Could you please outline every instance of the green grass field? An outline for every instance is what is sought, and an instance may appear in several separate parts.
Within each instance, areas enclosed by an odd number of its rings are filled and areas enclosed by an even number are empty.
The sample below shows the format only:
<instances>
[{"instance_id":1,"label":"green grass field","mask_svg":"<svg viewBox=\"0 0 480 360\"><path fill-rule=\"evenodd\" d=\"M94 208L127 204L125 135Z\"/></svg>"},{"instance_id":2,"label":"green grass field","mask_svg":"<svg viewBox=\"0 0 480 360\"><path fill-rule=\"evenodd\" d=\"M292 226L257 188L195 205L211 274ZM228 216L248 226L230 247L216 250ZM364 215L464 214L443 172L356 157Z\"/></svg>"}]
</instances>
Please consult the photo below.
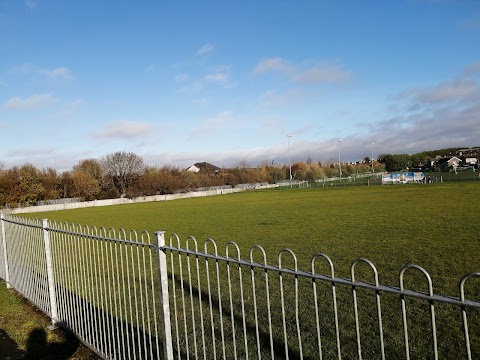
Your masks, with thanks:
<instances>
[{"instance_id":1,"label":"green grass field","mask_svg":"<svg viewBox=\"0 0 480 360\"><path fill-rule=\"evenodd\" d=\"M11 290L7 290L4 282L0 280L0 359L99 359L99 357L87 348L80 345L78 340L73 336L58 329L54 331L49 331L50 320L38 310L17 294Z\"/></svg>"},{"instance_id":2,"label":"green grass field","mask_svg":"<svg viewBox=\"0 0 480 360\"><path fill-rule=\"evenodd\" d=\"M213 238L219 246L219 253L224 254L227 241L236 241L242 252L242 258L248 259L250 247L255 244L262 245L267 252L269 264L276 265L278 252L284 248L291 248L298 256L300 269L309 271L311 256L321 251L332 258L337 276L350 278L350 266L353 260L360 257L369 258L378 268L380 283L398 287L398 273L406 263L415 263L425 268L432 276L435 293L458 297L458 284L461 277L468 272L480 271L480 236L478 224L480 183L460 183L343 187L327 187L323 188L260 190L228 195L152 203L93 208L34 214L37 218L101 227L152 232L159 230L178 234L184 244L187 237L193 235L199 242L199 247L203 249L203 239ZM438 327L442 334L439 345L442 356L455 356L462 351L462 334L458 309L437 304ZM387 353L391 358L402 357L402 333L398 297L385 295L383 299ZM348 358L356 356L355 336L351 302L351 288L339 288L340 332L344 345L341 351ZM426 334L429 316L425 303L418 302L410 316L423 320L411 324L412 352L420 357L429 357L431 340ZM364 292L358 300L364 303L364 329L375 328L372 298ZM313 317L311 299L305 298L302 302L302 323L308 336ZM379 339L367 330L364 348L366 358L375 358ZM477 355L480 324L478 311L471 314L471 336ZM407 278L407 288L426 292L425 279L417 275ZM467 297L472 300L480 300L480 284L475 280L468 285ZM325 337L326 354L334 357L333 332ZM360 266L357 278L371 281L371 272ZM278 296L278 289L272 284L272 296ZM332 317L327 307L321 312ZM325 289L328 293L328 284L324 284Z\"/></svg>"},{"instance_id":3,"label":"green grass field","mask_svg":"<svg viewBox=\"0 0 480 360\"><path fill-rule=\"evenodd\" d=\"M238 242L244 258L248 256L248 249L255 244L261 244L266 250L270 260L275 260L279 249L290 248L297 254L302 268L308 270L311 257L317 252L324 252L332 258L339 276L348 277L350 264L355 258L364 257L373 261L379 271L381 282L397 286L399 269L407 263L415 263L422 266L432 275L435 291L442 294L457 295L458 280L467 272L480 271L480 237L478 217L480 210L480 183L453 183L445 184L384 186L365 187L290 189L255 191L221 196L152 203L114 206L32 214L28 216L66 222L150 232L163 229L168 234L177 233L183 241L189 234L202 241L209 237L215 239L221 250L228 241Z\"/></svg>"}]
</instances>

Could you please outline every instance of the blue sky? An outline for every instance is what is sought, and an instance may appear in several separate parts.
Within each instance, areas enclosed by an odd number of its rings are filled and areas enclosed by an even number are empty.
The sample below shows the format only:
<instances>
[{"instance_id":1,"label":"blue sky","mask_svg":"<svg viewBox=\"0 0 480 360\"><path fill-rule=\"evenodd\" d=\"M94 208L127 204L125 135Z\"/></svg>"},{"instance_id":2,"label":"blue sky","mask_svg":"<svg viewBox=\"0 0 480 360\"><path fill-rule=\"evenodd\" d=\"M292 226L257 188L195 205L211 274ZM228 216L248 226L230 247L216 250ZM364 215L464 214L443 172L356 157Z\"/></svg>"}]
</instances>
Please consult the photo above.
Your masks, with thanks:
<instances>
[{"instance_id":1,"label":"blue sky","mask_svg":"<svg viewBox=\"0 0 480 360\"><path fill-rule=\"evenodd\" d=\"M151 165L172 165L186 167L196 162L205 161L229 168L245 161L252 166L264 163L286 164L289 152L293 161L325 161L337 159L340 145L342 160L356 160L383 153L409 153L446 147L480 146L480 0L445 0L345 1L341 0L271 1L160 1L0 0L0 162L6 167L27 163L67 171L81 159L98 158L116 151L133 151Z\"/></svg>"}]
</instances>

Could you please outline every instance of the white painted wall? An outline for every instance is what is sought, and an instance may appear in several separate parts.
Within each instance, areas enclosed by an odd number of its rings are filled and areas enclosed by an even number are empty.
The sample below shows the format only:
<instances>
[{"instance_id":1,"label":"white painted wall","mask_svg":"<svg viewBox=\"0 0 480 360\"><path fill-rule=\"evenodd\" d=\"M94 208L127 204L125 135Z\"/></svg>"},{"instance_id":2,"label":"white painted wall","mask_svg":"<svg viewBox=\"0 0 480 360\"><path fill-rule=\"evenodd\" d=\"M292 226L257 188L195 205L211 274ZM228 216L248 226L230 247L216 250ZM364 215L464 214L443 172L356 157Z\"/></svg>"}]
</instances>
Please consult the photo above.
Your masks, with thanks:
<instances>
[{"instance_id":1,"label":"white painted wall","mask_svg":"<svg viewBox=\"0 0 480 360\"><path fill-rule=\"evenodd\" d=\"M223 189L175 194L157 195L140 197L132 199L123 198L100 200L96 200L85 202L81 202L61 204L36 206L12 209L2 209L1 212L7 214L30 213L54 211L62 210L104 206L152 202L161 201L165 201L198 197L219 195L242 192L247 190L244 188L231 188L229 189ZM277 185L265 185L263 186L258 186L255 188L271 188Z\"/></svg>"}]
</instances>

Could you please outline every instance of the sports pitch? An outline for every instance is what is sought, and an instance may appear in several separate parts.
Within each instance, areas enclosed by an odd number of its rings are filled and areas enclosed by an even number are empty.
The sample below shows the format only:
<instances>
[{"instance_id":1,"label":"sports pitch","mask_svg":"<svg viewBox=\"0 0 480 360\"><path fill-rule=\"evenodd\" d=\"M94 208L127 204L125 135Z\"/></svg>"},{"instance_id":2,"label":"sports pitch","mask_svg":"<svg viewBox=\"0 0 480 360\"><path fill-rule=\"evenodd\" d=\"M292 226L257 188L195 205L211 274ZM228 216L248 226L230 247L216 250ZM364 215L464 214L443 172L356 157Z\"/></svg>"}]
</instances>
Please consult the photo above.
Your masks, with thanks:
<instances>
[{"instance_id":1,"label":"sports pitch","mask_svg":"<svg viewBox=\"0 0 480 360\"><path fill-rule=\"evenodd\" d=\"M184 242L188 236L195 236L202 250L204 239L211 238L217 241L221 255L227 242L235 240L242 252L242 258L247 258L250 247L255 244L264 246L271 264L276 264L277 253L284 248L292 249L298 256L300 269L308 270L311 257L316 253L323 252L333 259L337 276L349 277L350 262L359 257L368 258L377 266L381 283L398 286L398 273L405 264L414 263L424 267L432 276L435 292L446 295L458 296L458 282L463 275L469 272L480 271L480 234L479 230L480 198L480 183L452 183L446 184L380 186L341 188L325 188L258 190L235 194L161 202L81 209L32 214L27 216L85 225L119 229L153 232L157 230L166 231L167 237L176 232Z\"/></svg>"}]
</instances>

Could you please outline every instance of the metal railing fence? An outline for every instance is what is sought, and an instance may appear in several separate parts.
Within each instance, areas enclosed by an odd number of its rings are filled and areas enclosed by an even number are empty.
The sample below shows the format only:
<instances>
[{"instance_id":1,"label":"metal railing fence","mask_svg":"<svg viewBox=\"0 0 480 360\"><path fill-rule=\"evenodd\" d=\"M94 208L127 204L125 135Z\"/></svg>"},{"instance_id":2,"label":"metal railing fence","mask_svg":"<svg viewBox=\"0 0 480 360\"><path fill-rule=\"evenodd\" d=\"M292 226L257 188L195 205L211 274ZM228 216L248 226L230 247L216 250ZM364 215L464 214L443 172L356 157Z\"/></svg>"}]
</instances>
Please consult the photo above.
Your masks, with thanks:
<instances>
[{"instance_id":1,"label":"metal railing fence","mask_svg":"<svg viewBox=\"0 0 480 360\"><path fill-rule=\"evenodd\" d=\"M467 282L480 297L480 286L470 278L480 277L480 273L471 273L462 278L459 285L460 298L435 295L430 275L422 268L412 264L404 267L399 274L399 287L380 285L376 267L368 259L356 259L350 267L351 279L335 277L333 262L324 254L317 254L312 258L309 271L299 270L297 256L286 248L269 262L266 252L261 246L254 246L249 250L248 260L242 260L239 246L232 242L226 245L224 256L219 255L216 243L209 238L200 250L196 239L190 236L183 245L175 234L164 249L168 254L170 275L170 306L172 310L172 330L177 358L206 359L258 359L340 359L461 358L473 359L480 357L480 302L467 300L464 287ZM426 288L426 292L409 290L411 286Z\"/></svg>"},{"instance_id":2,"label":"metal railing fence","mask_svg":"<svg viewBox=\"0 0 480 360\"><path fill-rule=\"evenodd\" d=\"M245 261L238 245L232 242L225 245L224 256L220 254L216 242L209 238L201 245L191 236L182 244L177 235L172 235L165 244L164 232L155 232L155 241L147 234L93 228L1 215L0 277L52 318L52 324L62 326L72 331L88 346L106 359L398 359L480 358L480 292L479 273L466 274L460 281L458 298L434 294L431 276L422 267L411 264L400 270L398 287L382 285L375 265L367 259L356 259L351 266L349 279L335 276L334 265L326 254L316 254L309 263L302 263L291 250L284 249L275 257L270 257L261 246L252 246ZM299 265L309 264L309 271L300 270Z\"/></svg>"},{"instance_id":3,"label":"metal railing fence","mask_svg":"<svg viewBox=\"0 0 480 360\"><path fill-rule=\"evenodd\" d=\"M53 327L61 326L71 331L86 345L106 359L159 359L163 350L160 321L160 288L157 245L151 243L149 234L114 230L36 220L2 214L2 248L0 252L1 278L5 279L8 287L12 287L51 318Z\"/></svg>"}]
</instances>

